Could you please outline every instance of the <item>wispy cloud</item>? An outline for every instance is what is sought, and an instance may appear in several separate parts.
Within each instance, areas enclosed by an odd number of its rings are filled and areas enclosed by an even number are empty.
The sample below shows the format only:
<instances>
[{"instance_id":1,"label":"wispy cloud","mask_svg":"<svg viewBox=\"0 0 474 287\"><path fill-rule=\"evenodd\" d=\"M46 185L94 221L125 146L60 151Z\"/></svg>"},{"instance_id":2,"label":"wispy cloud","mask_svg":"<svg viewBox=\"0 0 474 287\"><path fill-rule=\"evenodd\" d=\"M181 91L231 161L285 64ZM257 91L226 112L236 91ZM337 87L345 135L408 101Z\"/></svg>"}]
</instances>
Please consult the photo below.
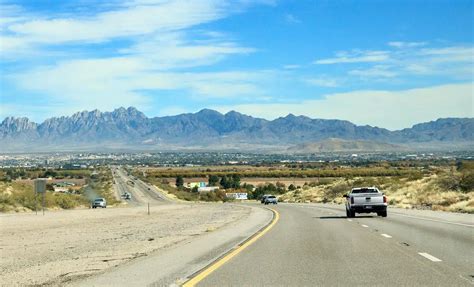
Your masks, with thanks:
<instances>
[{"instance_id":1,"label":"wispy cloud","mask_svg":"<svg viewBox=\"0 0 474 287\"><path fill-rule=\"evenodd\" d=\"M427 42L391 42L387 45L393 49L374 51L364 51L358 50L344 51L336 53L336 57L317 60L314 64L339 64L346 69L346 74L349 78L354 76L360 79L372 80L378 78L406 78L409 76L436 76L443 75L458 80L468 80L473 78L474 64L474 46L459 46L429 47Z\"/></svg>"},{"instance_id":2,"label":"wispy cloud","mask_svg":"<svg viewBox=\"0 0 474 287\"><path fill-rule=\"evenodd\" d=\"M387 61L389 58L389 53L386 51L366 51L355 50L351 51L344 51L336 53L336 57L316 60L312 63L321 65L324 64L339 64L356 63L379 62Z\"/></svg>"},{"instance_id":3,"label":"wispy cloud","mask_svg":"<svg viewBox=\"0 0 474 287\"><path fill-rule=\"evenodd\" d=\"M177 1L147 1L145 5L142 1L139 5L125 7L100 13L92 17L66 18L60 17L35 19L9 25L7 31L14 36L5 39L22 45L47 44L59 44L71 42L93 43L107 41L115 38L150 34L159 31L173 31L180 30L221 18L225 15L223 2L217 1Z\"/></svg>"},{"instance_id":4,"label":"wispy cloud","mask_svg":"<svg viewBox=\"0 0 474 287\"><path fill-rule=\"evenodd\" d=\"M245 1L186 1L178 0L164 1L141 0L126 2L94 15L53 15L39 16L33 21L31 17L2 22L4 29L0 31L0 46L2 57L22 57L18 50L46 56L51 47L63 47L76 42L84 46L105 45L109 42L116 41L127 44L113 45L113 50L105 55L80 55L71 59L65 57L53 58L51 63L30 67L3 77L23 91L38 93L51 103L73 106L77 109L88 109L93 108L110 109L117 105L133 105L144 109L154 100L149 91L184 91L183 96L190 96L197 100L211 98L242 97L257 97L263 93L257 83L265 73L257 71L193 72L186 72L186 69L213 65L235 55L242 55L257 52L255 48L243 46L223 32L212 30L205 30L196 26L223 18L234 12L234 8L239 9L255 4ZM12 17L19 13L10 8Z\"/></svg>"},{"instance_id":5,"label":"wispy cloud","mask_svg":"<svg viewBox=\"0 0 474 287\"><path fill-rule=\"evenodd\" d=\"M245 113L270 119L276 118L289 113L325 119L341 119L348 120L360 125L369 125L382 127L394 130L410 127L415 124L445 117L473 117L473 103L474 83L465 83L396 91L377 90L355 91L344 93L329 94L319 100L308 100L296 103L252 104L217 107L219 111L224 112L234 109Z\"/></svg>"},{"instance_id":6,"label":"wispy cloud","mask_svg":"<svg viewBox=\"0 0 474 287\"><path fill-rule=\"evenodd\" d=\"M297 69L301 67L301 65L293 64L287 64L289 65L284 65L283 68L288 70Z\"/></svg>"},{"instance_id":7,"label":"wispy cloud","mask_svg":"<svg viewBox=\"0 0 474 287\"><path fill-rule=\"evenodd\" d=\"M146 107L152 98L144 95L143 91L172 90L180 90L185 91L184 95L195 96L197 100L202 99L252 96L256 97L263 93L258 83L269 76L267 72L244 71L195 73L185 72L168 72L154 70L154 63L142 58L115 57L106 59L65 61L51 67L43 67L11 76L12 80L16 82L20 88L27 91L38 92L49 97L53 100L60 102L66 102L77 107L84 108L94 107L108 110L118 103L122 105L133 105L139 107Z\"/></svg>"},{"instance_id":8,"label":"wispy cloud","mask_svg":"<svg viewBox=\"0 0 474 287\"><path fill-rule=\"evenodd\" d=\"M299 18L292 14L285 14L285 20L287 23L294 24L299 24L303 22L299 19Z\"/></svg>"},{"instance_id":9,"label":"wispy cloud","mask_svg":"<svg viewBox=\"0 0 474 287\"><path fill-rule=\"evenodd\" d=\"M366 69L357 69L351 70L347 73L350 75L359 77L364 78L392 78L398 76L399 74L393 70L391 66L385 65L376 65Z\"/></svg>"},{"instance_id":10,"label":"wispy cloud","mask_svg":"<svg viewBox=\"0 0 474 287\"><path fill-rule=\"evenodd\" d=\"M427 43L425 42L408 42L396 41L392 41L394 42L389 42L388 45L392 47L404 49L407 48L412 48L421 47L427 45Z\"/></svg>"},{"instance_id":11,"label":"wispy cloud","mask_svg":"<svg viewBox=\"0 0 474 287\"><path fill-rule=\"evenodd\" d=\"M331 87L329 88L339 87L341 83L340 84L341 80L334 78L333 78L326 76L318 76L320 77L305 78L304 81L305 82L309 84L314 86L325 87Z\"/></svg>"}]
</instances>

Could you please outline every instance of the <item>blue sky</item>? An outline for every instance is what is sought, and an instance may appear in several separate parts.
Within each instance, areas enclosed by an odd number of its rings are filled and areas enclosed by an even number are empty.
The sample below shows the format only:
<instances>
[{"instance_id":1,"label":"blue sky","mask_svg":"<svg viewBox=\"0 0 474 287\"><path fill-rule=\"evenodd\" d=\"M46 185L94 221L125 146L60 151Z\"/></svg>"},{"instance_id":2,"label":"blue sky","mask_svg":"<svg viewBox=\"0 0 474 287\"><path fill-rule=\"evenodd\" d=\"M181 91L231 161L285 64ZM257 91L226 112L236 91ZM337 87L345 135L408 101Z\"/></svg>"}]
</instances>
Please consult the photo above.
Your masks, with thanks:
<instances>
[{"instance_id":1,"label":"blue sky","mask_svg":"<svg viewBox=\"0 0 474 287\"><path fill-rule=\"evenodd\" d=\"M135 106L149 116L171 115L211 108L224 112L234 110L255 116L273 119L290 113L318 118L350 120L356 124L398 129L443 117L473 117L474 56L473 1L450 0L413 1L343 1L211 0L183 1L179 0L73 1L38 0L34 1L0 1L1 116L26 116L38 122L52 116L68 115L81 110L110 111L121 106Z\"/></svg>"}]
</instances>

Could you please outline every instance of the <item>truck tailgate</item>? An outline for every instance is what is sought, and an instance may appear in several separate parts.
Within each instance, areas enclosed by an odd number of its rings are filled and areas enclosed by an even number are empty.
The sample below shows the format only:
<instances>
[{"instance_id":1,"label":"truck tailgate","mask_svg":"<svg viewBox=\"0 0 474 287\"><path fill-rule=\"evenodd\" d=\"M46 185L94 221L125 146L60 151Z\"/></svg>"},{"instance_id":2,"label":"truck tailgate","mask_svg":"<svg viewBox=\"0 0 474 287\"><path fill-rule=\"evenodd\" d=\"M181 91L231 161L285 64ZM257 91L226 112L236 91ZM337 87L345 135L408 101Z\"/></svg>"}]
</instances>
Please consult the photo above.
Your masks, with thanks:
<instances>
[{"instance_id":1,"label":"truck tailgate","mask_svg":"<svg viewBox=\"0 0 474 287\"><path fill-rule=\"evenodd\" d=\"M384 204L383 199L383 194L367 193L361 193L359 194L353 194L354 200L354 205L380 205Z\"/></svg>"}]
</instances>

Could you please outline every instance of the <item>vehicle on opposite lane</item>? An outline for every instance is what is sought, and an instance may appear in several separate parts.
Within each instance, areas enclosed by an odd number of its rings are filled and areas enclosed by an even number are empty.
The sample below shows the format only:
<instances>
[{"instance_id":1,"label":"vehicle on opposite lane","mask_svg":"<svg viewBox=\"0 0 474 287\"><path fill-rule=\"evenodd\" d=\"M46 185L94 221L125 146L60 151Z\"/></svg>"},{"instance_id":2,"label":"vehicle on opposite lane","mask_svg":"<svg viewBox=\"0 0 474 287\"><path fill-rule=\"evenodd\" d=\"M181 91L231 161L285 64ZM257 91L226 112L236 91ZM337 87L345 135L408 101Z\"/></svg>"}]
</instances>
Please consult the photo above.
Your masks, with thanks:
<instances>
[{"instance_id":1,"label":"vehicle on opposite lane","mask_svg":"<svg viewBox=\"0 0 474 287\"><path fill-rule=\"evenodd\" d=\"M107 204L105 198L96 198L92 203L92 208L98 208L96 207L106 208L107 206Z\"/></svg>"},{"instance_id":2,"label":"vehicle on opposite lane","mask_svg":"<svg viewBox=\"0 0 474 287\"><path fill-rule=\"evenodd\" d=\"M375 212L378 216L387 217L387 199L385 195L379 191L379 189L375 187L363 187L359 188L353 188L349 194L343 195L346 199L346 213L347 217L355 217L355 213L370 213Z\"/></svg>"},{"instance_id":3,"label":"vehicle on opposite lane","mask_svg":"<svg viewBox=\"0 0 474 287\"><path fill-rule=\"evenodd\" d=\"M266 194L262 196L260 200L260 201L263 205L265 202L266 197L270 196L272 194Z\"/></svg>"},{"instance_id":4,"label":"vehicle on opposite lane","mask_svg":"<svg viewBox=\"0 0 474 287\"><path fill-rule=\"evenodd\" d=\"M274 195L268 195L270 196L266 196L264 200L264 204L266 205L271 204L277 204L278 200L277 199Z\"/></svg>"}]
</instances>

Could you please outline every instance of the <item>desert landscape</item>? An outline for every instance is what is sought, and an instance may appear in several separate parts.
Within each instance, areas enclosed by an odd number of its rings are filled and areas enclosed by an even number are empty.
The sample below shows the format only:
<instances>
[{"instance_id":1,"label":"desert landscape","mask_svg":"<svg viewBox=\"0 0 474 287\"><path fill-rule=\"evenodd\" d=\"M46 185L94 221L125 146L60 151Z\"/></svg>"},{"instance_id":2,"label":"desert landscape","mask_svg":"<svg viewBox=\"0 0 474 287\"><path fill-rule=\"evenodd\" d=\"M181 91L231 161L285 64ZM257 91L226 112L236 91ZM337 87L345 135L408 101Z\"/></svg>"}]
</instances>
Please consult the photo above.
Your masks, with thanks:
<instances>
[{"instance_id":1,"label":"desert landscape","mask_svg":"<svg viewBox=\"0 0 474 287\"><path fill-rule=\"evenodd\" d=\"M123 207L92 210L88 209L53 211L47 211L45 215L29 213L0 214L0 250L2 257L0 264L0 280L2 286L61 286L69 282L101 273L111 268L140 257L147 256L168 248L178 245L182 242L216 230L239 220L244 220L251 213L249 208L227 204L169 204L167 205L153 205L149 216L146 207Z\"/></svg>"}]
</instances>

